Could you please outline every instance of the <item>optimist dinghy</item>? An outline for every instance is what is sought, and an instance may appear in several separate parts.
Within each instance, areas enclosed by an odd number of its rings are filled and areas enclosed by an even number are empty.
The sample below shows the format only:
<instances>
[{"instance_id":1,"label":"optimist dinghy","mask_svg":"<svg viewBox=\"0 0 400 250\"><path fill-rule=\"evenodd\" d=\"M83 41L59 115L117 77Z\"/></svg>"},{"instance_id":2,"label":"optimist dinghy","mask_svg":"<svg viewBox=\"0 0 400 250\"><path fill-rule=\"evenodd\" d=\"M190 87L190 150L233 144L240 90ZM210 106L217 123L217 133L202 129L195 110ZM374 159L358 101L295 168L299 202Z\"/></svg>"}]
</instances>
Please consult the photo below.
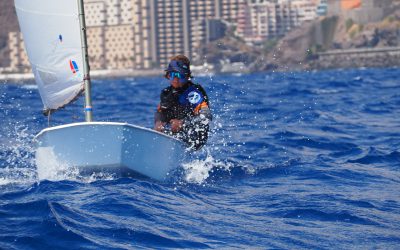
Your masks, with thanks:
<instances>
[{"instance_id":1,"label":"optimist dinghy","mask_svg":"<svg viewBox=\"0 0 400 250\"><path fill-rule=\"evenodd\" d=\"M44 129L35 137L37 170L40 180L52 175L47 171L55 171L53 166L48 166L56 161L56 165L77 169L81 172L94 172L107 170L115 173L132 172L158 180L163 180L167 177L169 172L178 167L187 153L186 145L181 141L169 136L150 129L125 123L103 122L92 122L91 90L83 0L15 0L15 5L21 30L23 34L26 49L46 113L51 113L67 105L76 99L81 93L85 91L85 114L86 122L68 124ZM52 163L45 161L47 157L52 159Z\"/></svg>"}]
</instances>

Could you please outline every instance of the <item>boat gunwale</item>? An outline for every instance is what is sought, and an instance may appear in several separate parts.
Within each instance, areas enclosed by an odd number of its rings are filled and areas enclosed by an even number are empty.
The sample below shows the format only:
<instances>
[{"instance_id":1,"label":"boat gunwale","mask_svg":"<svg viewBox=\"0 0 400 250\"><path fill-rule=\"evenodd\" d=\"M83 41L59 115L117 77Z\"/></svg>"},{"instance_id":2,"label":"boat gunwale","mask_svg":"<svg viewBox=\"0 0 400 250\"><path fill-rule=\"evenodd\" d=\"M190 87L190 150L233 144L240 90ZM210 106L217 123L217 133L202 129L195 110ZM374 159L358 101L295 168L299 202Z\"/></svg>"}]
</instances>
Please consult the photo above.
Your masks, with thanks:
<instances>
[{"instance_id":1,"label":"boat gunwale","mask_svg":"<svg viewBox=\"0 0 400 250\"><path fill-rule=\"evenodd\" d=\"M47 132L60 129L72 127L83 126L91 126L95 125L106 126L120 126L129 127L142 130L160 135L161 136L167 137L168 139L172 139L180 143L184 144L183 142L176 138L158 131L148 128L143 127L136 125L131 124L122 122L79 122L77 123L72 123L50 127L44 129L39 132L34 138L34 140L35 140Z\"/></svg>"}]
</instances>

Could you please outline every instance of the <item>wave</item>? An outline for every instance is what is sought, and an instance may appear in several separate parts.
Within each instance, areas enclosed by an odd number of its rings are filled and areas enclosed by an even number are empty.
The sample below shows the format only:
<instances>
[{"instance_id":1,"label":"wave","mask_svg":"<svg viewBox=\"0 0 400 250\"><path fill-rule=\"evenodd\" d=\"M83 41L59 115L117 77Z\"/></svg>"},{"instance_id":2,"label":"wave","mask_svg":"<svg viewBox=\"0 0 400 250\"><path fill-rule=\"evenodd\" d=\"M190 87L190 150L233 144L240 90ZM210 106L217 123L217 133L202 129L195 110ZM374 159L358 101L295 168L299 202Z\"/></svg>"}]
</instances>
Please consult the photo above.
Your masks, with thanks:
<instances>
[{"instance_id":1,"label":"wave","mask_svg":"<svg viewBox=\"0 0 400 250\"><path fill-rule=\"evenodd\" d=\"M293 218L302 220L321 221L345 222L346 223L366 225L379 225L379 223L369 219L363 218L359 216L351 214L347 212L330 212L314 209L293 209L295 210L290 210L282 212L276 213L275 212L275 216L286 218Z\"/></svg>"},{"instance_id":2,"label":"wave","mask_svg":"<svg viewBox=\"0 0 400 250\"><path fill-rule=\"evenodd\" d=\"M400 152L396 151L389 152L385 152L374 147L370 147L365 155L361 157L356 159L348 160L349 163L371 164L380 164L384 163L385 165L388 164L393 164L396 166L400 166Z\"/></svg>"},{"instance_id":3,"label":"wave","mask_svg":"<svg viewBox=\"0 0 400 250\"><path fill-rule=\"evenodd\" d=\"M222 76L201 79L209 95L214 116L214 127L208 143L199 153L170 175L170 179L164 182L138 178L128 178L103 172L94 175L79 173L69 166L57 165L49 152L41 159L51 171L38 175L31 140L34 134L47 123L47 119L40 116L40 99L35 91L16 85L1 85L0 118L2 122L0 142L0 249L51 248L95 249L170 248L276 248L280 249L315 248L347 248L354 245L364 248L396 248L399 244L399 196L397 191L400 182L398 173L400 158L397 107L400 102L397 77L400 70L328 71L312 73L246 75L246 77ZM168 82L153 78L100 80L92 92L97 99L95 116L97 120L119 120L151 126L159 92ZM53 124L67 123L75 116L83 115L82 100L51 116Z\"/></svg>"}]
</instances>

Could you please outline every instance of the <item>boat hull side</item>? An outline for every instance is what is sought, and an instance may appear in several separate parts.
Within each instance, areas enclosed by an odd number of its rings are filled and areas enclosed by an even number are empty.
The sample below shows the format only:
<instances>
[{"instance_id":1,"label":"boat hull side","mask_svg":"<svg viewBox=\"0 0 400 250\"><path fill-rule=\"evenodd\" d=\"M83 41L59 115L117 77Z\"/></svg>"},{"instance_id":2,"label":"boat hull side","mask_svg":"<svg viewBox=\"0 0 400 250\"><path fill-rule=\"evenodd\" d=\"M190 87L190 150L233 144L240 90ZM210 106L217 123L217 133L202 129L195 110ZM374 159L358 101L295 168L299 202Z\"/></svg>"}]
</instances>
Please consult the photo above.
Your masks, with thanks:
<instances>
[{"instance_id":1,"label":"boat hull side","mask_svg":"<svg viewBox=\"0 0 400 250\"><path fill-rule=\"evenodd\" d=\"M186 149L185 145L181 142L175 139L152 130L128 124L118 123L81 123L77 124L66 125L43 130L36 138L36 161L40 180L52 175L48 171L55 171L54 164L61 166L61 169L70 168L75 168L79 170L97 169L100 171L104 169L110 170L119 174L123 168L127 168L133 171L157 180L161 180L165 179L170 171L179 166L185 155Z\"/></svg>"}]
</instances>

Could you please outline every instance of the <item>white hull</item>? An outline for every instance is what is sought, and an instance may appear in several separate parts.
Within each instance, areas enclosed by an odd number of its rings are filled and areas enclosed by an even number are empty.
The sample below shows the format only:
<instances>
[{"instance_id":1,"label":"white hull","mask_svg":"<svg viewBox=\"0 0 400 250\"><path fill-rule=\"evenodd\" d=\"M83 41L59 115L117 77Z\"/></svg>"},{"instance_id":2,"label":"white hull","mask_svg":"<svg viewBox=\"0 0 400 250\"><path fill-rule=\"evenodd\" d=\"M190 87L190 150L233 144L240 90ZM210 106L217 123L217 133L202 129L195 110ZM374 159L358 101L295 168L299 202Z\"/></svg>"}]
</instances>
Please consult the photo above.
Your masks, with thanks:
<instances>
[{"instance_id":1,"label":"white hull","mask_svg":"<svg viewBox=\"0 0 400 250\"><path fill-rule=\"evenodd\" d=\"M52 174L48 171L54 171L54 166L48 166L54 164L54 160L60 166L77 169L81 172L101 171L105 170L119 173L129 170L142 175L158 180L164 180L170 171L178 167L185 157L187 149L181 141L153 130L124 123L102 122L92 122L88 123L74 123L45 129L36 136L36 162L39 178L44 179Z\"/></svg>"}]
</instances>

